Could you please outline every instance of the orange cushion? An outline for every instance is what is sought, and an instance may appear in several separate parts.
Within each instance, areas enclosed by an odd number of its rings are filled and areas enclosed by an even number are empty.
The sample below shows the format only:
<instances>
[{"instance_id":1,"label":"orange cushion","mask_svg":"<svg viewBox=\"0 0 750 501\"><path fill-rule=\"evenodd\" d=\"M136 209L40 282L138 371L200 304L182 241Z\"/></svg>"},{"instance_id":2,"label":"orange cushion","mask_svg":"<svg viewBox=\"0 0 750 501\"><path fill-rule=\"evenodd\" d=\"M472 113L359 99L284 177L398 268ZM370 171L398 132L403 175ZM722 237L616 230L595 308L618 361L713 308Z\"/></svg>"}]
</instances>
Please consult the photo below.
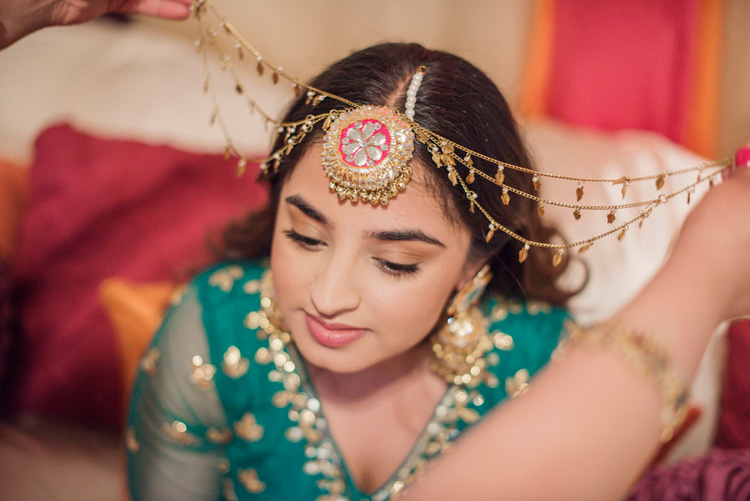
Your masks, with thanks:
<instances>
[{"instance_id":1,"label":"orange cushion","mask_svg":"<svg viewBox=\"0 0 750 501\"><path fill-rule=\"evenodd\" d=\"M16 163L0 158L0 256L10 263L15 254L19 218L28 198L28 169Z\"/></svg>"}]
</instances>

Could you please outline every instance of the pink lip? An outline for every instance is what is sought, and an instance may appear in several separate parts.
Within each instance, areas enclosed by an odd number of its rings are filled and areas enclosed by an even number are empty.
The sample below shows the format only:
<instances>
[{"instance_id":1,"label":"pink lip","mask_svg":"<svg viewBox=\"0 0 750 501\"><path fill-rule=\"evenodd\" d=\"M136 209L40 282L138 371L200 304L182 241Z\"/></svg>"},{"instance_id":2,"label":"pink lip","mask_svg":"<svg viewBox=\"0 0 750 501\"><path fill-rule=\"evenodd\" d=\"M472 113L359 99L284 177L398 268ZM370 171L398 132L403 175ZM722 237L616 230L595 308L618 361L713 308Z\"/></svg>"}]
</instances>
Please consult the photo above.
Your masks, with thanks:
<instances>
[{"instance_id":1,"label":"pink lip","mask_svg":"<svg viewBox=\"0 0 750 501\"><path fill-rule=\"evenodd\" d=\"M344 346L362 337L367 330L343 324L329 323L315 316L306 313L305 316L308 328L315 341L324 346L332 348L336 348Z\"/></svg>"}]
</instances>

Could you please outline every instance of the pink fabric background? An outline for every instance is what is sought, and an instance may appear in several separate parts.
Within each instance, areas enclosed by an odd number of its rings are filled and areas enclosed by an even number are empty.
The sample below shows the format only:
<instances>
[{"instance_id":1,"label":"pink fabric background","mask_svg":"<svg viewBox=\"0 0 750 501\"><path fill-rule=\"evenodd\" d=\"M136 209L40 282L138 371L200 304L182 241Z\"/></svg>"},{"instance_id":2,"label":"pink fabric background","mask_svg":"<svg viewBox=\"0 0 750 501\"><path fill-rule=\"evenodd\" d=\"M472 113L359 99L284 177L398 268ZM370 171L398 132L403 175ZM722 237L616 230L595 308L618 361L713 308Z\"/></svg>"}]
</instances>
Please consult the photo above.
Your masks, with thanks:
<instances>
[{"instance_id":1,"label":"pink fabric background","mask_svg":"<svg viewBox=\"0 0 750 501\"><path fill-rule=\"evenodd\" d=\"M20 362L13 384L14 392L12 400L14 407L76 420L116 426L122 423L121 409L122 389L117 341L96 294L100 281L108 276L117 276L139 281L186 279L186 274L211 260L206 243L209 232L218 233L230 217L238 217L266 203L266 190L255 182L258 170L255 165L238 181L232 161L226 161L222 156L193 154L168 147L93 137L63 124L46 129L36 140L36 155L30 172L30 200L21 220L17 262L13 264L19 317L22 330Z\"/></svg>"},{"instance_id":2,"label":"pink fabric background","mask_svg":"<svg viewBox=\"0 0 750 501\"><path fill-rule=\"evenodd\" d=\"M572 125L586 125L606 129L637 128L658 131L677 142L684 143L695 68L693 58L697 42L698 1L670 0L639 1L556 0L554 10L555 19L547 114Z\"/></svg>"}]
</instances>

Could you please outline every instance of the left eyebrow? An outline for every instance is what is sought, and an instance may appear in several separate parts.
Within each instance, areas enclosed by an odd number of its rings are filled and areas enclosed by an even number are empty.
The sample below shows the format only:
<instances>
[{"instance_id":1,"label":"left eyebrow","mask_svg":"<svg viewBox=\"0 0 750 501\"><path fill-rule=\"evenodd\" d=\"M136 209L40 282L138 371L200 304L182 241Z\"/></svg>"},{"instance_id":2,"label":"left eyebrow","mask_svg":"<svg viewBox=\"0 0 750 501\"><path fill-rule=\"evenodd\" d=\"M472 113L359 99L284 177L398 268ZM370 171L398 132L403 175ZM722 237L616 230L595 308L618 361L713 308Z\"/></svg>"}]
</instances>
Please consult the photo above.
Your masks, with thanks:
<instances>
[{"instance_id":1,"label":"left eyebrow","mask_svg":"<svg viewBox=\"0 0 750 501\"><path fill-rule=\"evenodd\" d=\"M368 232L365 237L383 241L420 241L442 247L446 247L443 243L436 239L427 235L420 230L410 229L408 230L380 231L372 232Z\"/></svg>"}]
</instances>

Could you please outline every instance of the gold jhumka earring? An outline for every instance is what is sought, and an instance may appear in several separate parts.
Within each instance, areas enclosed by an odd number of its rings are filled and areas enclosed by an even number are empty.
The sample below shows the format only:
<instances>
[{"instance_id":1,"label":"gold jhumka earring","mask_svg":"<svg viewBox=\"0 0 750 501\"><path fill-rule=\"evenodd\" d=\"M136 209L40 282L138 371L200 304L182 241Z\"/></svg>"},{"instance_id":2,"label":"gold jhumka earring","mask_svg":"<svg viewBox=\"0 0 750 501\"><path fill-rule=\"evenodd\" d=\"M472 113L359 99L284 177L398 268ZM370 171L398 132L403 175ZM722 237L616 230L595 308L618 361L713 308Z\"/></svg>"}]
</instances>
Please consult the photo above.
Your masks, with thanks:
<instances>
[{"instance_id":1,"label":"gold jhumka earring","mask_svg":"<svg viewBox=\"0 0 750 501\"><path fill-rule=\"evenodd\" d=\"M431 364L431 370L452 384L463 385L470 388L476 387L487 378L487 361L484 355L494 346L491 337L487 335L488 321L482 314L478 306L481 297L492 277L489 265L485 265L467 285L457 292L446 310L446 320L442 328L432 335L430 340L436 360Z\"/></svg>"}]
</instances>

